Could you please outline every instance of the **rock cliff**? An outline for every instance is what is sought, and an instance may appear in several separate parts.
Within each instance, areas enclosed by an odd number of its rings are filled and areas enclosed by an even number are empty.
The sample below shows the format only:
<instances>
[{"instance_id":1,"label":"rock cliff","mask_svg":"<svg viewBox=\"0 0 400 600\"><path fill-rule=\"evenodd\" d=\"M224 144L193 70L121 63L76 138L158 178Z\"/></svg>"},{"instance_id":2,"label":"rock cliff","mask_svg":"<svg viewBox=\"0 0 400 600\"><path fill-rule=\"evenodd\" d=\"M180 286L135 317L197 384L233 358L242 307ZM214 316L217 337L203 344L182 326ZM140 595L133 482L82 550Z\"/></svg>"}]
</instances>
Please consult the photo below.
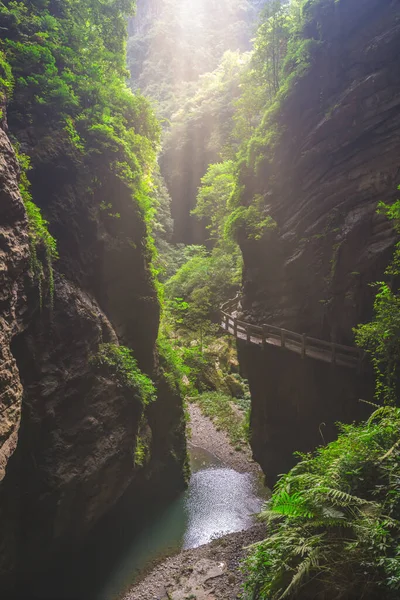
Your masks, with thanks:
<instances>
[{"instance_id":1,"label":"rock cliff","mask_svg":"<svg viewBox=\"0 0 400 600\"><path fill-rule=\"evenodd\" d=\"M1 191L0 264L0 287L1 305L0 328L0 412L1 416L0 427L0 479L4 478L4 471L7 461L15 446L16 436L20 421L22 388L19 374L15 359L11 351L11 342L13 338L22 328L23 313L27 306L24 280L29 268L29 248L26 213L21 199L18 184L18 168L13 149L4 130L0 127L0 187Z\"/></svg>"},{"instance_id":2,"label":"rock cliff","mask_svg":"<svg viewBox=\"0 0 400 600\"><path fill-rule=\"evenodd\" d=\"M330 341L352 344L352 328L371 317L373 293L369 283L381 279L392 254L394 235L388 220L376 213L378 201L394 201L399 180L400 129L400 72L398 65L400 46L400 5L390 0L338 1L307 2L303 35L313 50L309 67L285 96L271 124L280 135L274 148L261 142L254 164L258 163L255 172L243 167L241 176L245 191L244 203L249 203L255 195L262 195L267 210L278 226L258 241L241 238L244 261L244 310L250 320L269 323ZM318 439L320 421L359 418L360 379L355 373L351 381L337 370L319 364L302 366L299 357L276 355L274 348L264 356L242 345L241 360L243 368L248 371L253 399L253 447L257 458L273 475L286 468L293 449L308 450ZM342 379L347 382L343 393L334 383ZM372 384L364 392L371 399ZM302 435L311 429L315 436Z\"/></svg>"},{"instance_id":3,"label":"rock cliff","mask_svg":"<svg viewBox=\"0 0 400 600\"><path fill-rule=\"evenodd\" d=\"M159 318L159 305L150 273L145 224L128 187L117 178L108 177L99 188L89 187L96 169L102 170L102 155L89 174L63 146L62 140L45 132L19 131L19 141L32 157L32 195L49 221L52 234L56 236L60 258L54 266L54 290L42 289L42 301L31 268L27 217L18 187L18 169L14 153L5 131L0 129L1 254L1 327L0 408L1 412L0 453L0 589L9 595L17 582L21 590L57 551L80 542L94 525L130 487L142 498L162 494L168 480L168 492L172 494L183 487L186 456L184 415L180 394L164 376L156 348ZM129 386L92 361L101 344L123 344L132 350L140 368L152 378L157 388L157 399L146 407ZM111 192L118 218L101 209L102 201ZM136 452L139 442L145 455L138 460Z\"/></svg>"}]
</instances>

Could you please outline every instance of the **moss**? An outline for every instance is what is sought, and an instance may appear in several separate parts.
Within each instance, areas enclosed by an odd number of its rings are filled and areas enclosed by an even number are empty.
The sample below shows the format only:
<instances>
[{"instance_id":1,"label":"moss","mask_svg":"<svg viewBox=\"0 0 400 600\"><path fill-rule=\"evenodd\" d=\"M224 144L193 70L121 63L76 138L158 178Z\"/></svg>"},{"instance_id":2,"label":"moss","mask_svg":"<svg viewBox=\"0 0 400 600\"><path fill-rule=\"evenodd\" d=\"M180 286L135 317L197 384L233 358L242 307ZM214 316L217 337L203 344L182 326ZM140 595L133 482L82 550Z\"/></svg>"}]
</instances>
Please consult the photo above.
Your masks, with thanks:
<instances>
[{"instance_id":1,"label":"moss","mask_svg":"<svg viewBox=\"0 0 400 600\"><path fill-rule=\"evenodd\" d=\"M129 388L134 392L134 397L144 405L148 404L156 399L156 389L151 379L140 370L134 357L132 350L124 346L119 346L109 343L100 345L98 352L90 361L98 368L106 369L108 373L120 386Z\"/></svg>"},{"instance_id":2,"label":"moss","mask_svg":"<svg viewBox=\"0 0 400 600\"><path fill-rule=\"evenodd\" d=\"M54 293L54 280L53 263L58 257L56 240L50 233L48 229L48 222L44 219L38 206L33 202L30 190L30 183L27 174L30 168L30 160L28 156L20 152L17 144L14 148L20 169L19 187L22 199L24 203L28 218L31 261L31 267L39 288L40 300L40 304L42 304L42 296L43 284L47 280L49 289L50 301L52 306ZM44 254L43 258L40 257Z\"/></svg>"},{"instance_id":3,"label":"moss","mask_svg":"<svg viewBox=\"0 0 400 600\"><path fill-rule=\"evenodd\" d=\"M141 467L145 466L148 462L150 458L151 454L151 442L152 438L151 431L150 427L149 427L145 416L143 415L139 425L138 433L137 433L135 446L134 453L134 463L135 467Z\"/></svg>"}]
</instances>

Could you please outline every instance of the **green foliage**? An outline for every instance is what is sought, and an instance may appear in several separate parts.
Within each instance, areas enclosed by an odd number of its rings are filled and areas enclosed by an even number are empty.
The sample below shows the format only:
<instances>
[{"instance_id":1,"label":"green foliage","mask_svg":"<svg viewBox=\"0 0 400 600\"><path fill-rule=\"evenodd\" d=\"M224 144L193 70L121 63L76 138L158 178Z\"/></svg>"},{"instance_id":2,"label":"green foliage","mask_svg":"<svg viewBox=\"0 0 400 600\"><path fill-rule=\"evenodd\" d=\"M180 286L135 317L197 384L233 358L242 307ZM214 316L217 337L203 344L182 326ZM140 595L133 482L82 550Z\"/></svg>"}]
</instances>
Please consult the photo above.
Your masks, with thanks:
<instances>
[{"instance_id":1,"label":"green foliage","mask_svg":"<svg viewBox=\"0 0 400 600\"><path fill-rule=\"evenodd\" d=\"M151 379L140 370L131 350L126 347L108 343L99 345L98 353L92 359L92 363L100 369L105 369L108 375L114 378L119 385L130 388L133 391L134 397L144 405L148 404L156 399L156 389Z\"/></svg>"},{"instance_id":2,"label":"green foliage","mask_svg":"<svg viewBox=\"0 0 400 600\"><path fill-rule=\"evenodd\" d=\"M400 200L396 200L392 205L388 205L382 202L378 203L378 213L383 214L389 219L393 222L394 227L397 233L400 234ZM393 277L396 277L400 275L400 241L398 241L395 247L394 254L392 260L390 264L386 270L386 274ZM400 184L397 189L400 190Z\"/></svg>"},{"instance_id":3,"label":"green foliage","mask_svg":"<svg viewBox=\"0 0 400 600\"><path fill-rule=\"evenodd\" d=\"M226 51L247 50L258 11L259 0L222 0L217 4L212 0L203 0L199 2L189 2L185 0L166 0L156 3L145 0L138 0L137 14L132 23L131 34L128 43L128 63L134 88L141 89L144 94L156 101L158 112L168 120L198 89L200 76L216 69Z\"/></svg>"},{"instance_id":4,"label":"green foliage","mask_svg":"<svg viewBox=\"0 0 400 600\"><path fill-rule=\"evenodd\" d=\"M226 218L229 213L230 200L235 188L234 161L224 161L226 162L209 165L207 172L201 180L201 186L198 191L196 207L191 213L198 217L206 219L208 223L207 228L210 232L210 239L215 242L220 241L223 236L224 226Z\"/></svg>"},{"instance_id":5,"label":"green foliage","mask_svg":"<svg viewBox=\"0 0 400 600\"><path fill-rule=\"evenodd\" d=\"M32 168L46 156L72 160L80 175L90 179L89 190L101 202L110 207L109 213L114 217L118 214L112 208L114 198L103 198L109 189L117 189L122 183L128 190L143 219L148 223L153 215L150 194L150 176L158 148L160 130L149 103L139 95L133 95L126 84L127 72L125 66L126 15L133 12L135 1L95 2L88 0L71 0L19 2L15 0L5 0L0 6L0 19L8 34L0 40L0 68L3 85L14 92L9 96L8 113L10 128L15 138L26 141L27 127L32 132L31 137L40 148L40 153L35 153L33 148L24 146L24 152L31 153ZM33 198L34 203L40 205L40 198Z\"/></svg>"},{"instance_id":6,"label":"green foliage","mask_svg":"<svg viewBox=\"0 0 400 600\"><path fill-rule=\"evenodd\" d=\"M145 464L148 453L148 448L145 441L138 435L136 439L136 443L134 453L134 462L135 466L141 467Z\"/></svg>"},{"instance_id":7,"label":"green foliage","mask_svg":"<svg viewBox=\"0 0 400 600\"><path fill-rule=\"evenodd\" d=\"M176 345L172 344L171 339L166 335L165 326L158 336L157 345L160 363L160 366L166 379L173 390L182 394L183 395L189 391L189 384L190 368L185 362L184 358Z\"/></svg>"},{"instance_id":8,"label":"green foliage","mask_svg":"<svg viewBox=\"0 0 400 600\"><path fill-rule=\"evenodd\" d=\"M400 295L398 291L393 291L386 281L374 284L378 289L374 304L374 317L372 321L358 326L355 330L356 343L367 351L371 358L376 377L376 398L380 401L384 401L391 404L397 404L400 391L399 386L400 344ZM386 215L389 219L393 220L396 231L400 234L400 199L390 206L381 203L378 208L380 212ZM393 258L385 273L393 278L400 274L400 241L395 248Z\"/></svg>"},{"instance_id":9,"label":"green foliage","mask_svg":"<svg viewBox=\"0 0 400 600\"><path fill-rule=\"evenodd\" d=\"M366 423L358 426L344 424L338 440L319 450L313 455L304 455L296 467L278 481L271 499L266 505L261 515L267 526L266 539L253 546L244 566L247 577L246 588L255 600L276 600L286 598L318 598L322 600L363 598L367 600L396 600L400 589L400 556L398 549L400 538L400 439L400 409L385 407L376 411Z\"/></svg>"},{"instance_id":10,"label":"green foliage","mask_svg":"<svg viewBox=\"0 0 400 600\"><path fill-rule=\"evenodd\" d=\"M259 180L265 180L265 173L272 165L278 143L284 131L283 116L295 86L309 70L321 46L321 40L308 37L307 22L302 0L293 0L289 2L282 0L272 0L266 4L262 17L262 21L257 31L254 43L254 49L247 69L242 76L242 95L236 103L235 130L233 134L241 138L242 143L237 154L238 160L238 182L237 189L241 191L239 201L245 208L237 208L227 223L227 233L236 236L238 230L246 231L246 222L249 239L262 239L263 231L254 231L250 224L255 223L259 213L267 210L267 206L262 207L266 197L262 201L259 194L253 192L253 199L246 197L246 189L239 184L252 178L256 180L251 189L260 189ZM271 223L266 222L260 229L267 229ZM257 209L251 208L253 203Z\"/></svg>"},{"instance_id":11,"label":"green foliage","mask_svg":"<svg viewBox=\"0 0 400 600\"><path fill-rule=\"evenodd\" d=\"M376 375L376 398L394 404L398 401L399 393L398 382L400 358L400 296L392 291L386 282L377 283L378 290L374 304L374 319L370 322L359 326L355 329L356 343L370 354Z\"/></svg>"},{"instance_id":12,"label":"green foliage","mask_svg":"<svg viewBox=\"0 0 400 600\"><path fill-rule=\"evenodd\" d=\"M225 223L225 227L224 234L227 239L232 239L237 240L240 233L243 232L247 239L256 240L261 240L267 232L276 229L277 225L270 215L266 214L265 210L261 206L260 198L253 204L247 207L241 206L236 209L230 214Z\"/></svg>"},{"instance_id":13,"label":"green foliage","mask_svg":"<svg viewBox=\"0 0 400 600\"><path fill-rule=\"evenodd\" d=\"M225 301L230 298L239 285L240 279L241 261L238 250L229 255L219 248L215 248L211 253L201 246L195 255L182 266L172 278L166 282L165 288L166 298L170 301L168 308L176 323L184 321L186 328L198 331L202 323L213 318L218 313L220 305ZM185 304L177 304L176 298L182 299Z\"/></svg>"},{"instance_id":14,"label":"green foliage","mask_svg":"<svg viewBox=\"0 0 400 600\"><path fill-rule=\"evenodd\" d=\"M12 74L12 70L10 65L6 59L4 52L0 52L0 101L4 100L3 99L11 96L14 85L14 79Z\"/></svg>"},{"instance_id":15,"label":"green foliage","mask_svg":"<svg viewBox=\"0 0 400 600\"><path fill-rule=\"evenodd\" d=\"M232 405L232 397L218 392L206 392L199 395L195 398L195 402L199 405L203 413L213 421L216 428L226 431L233 446L238 448L247 444L247 429L245 415L241 415L239 411L235 410Z\"/></svg>"},{"instance_id":16,"label":"green foliage","mask_svg":"<svg viewBox=\"0 0 400 600\"><path fill-rule=\"evenodd\" d=\"M151 451L151 430L148 425L145 415L143 414L139 424L138 433L137 431L134 453L134 464L136 468L140 468L146 465L150 459Z\"/></svg>"},{"instance_id":17,"label":"green foliage","mask_svg":"<svg viewBox=\"0 0 400 600\"><path fill-rule=\"evenodd\" d=\"M43 286L47 274L49 286L50 301L53 301L54 288L53 261L58 258L56 239L48 232L48 222L44 219L38 206L33 202L30 190L30 185L27 174L30 168L30 160L28 156L20 152L17 144L14 148L20 168L19 186L21 194L26 210L28 218L31 261L31 266L39 287L40 297L40 302L42 302L42 294ZM40 257L44 254L43 259Z\"/></svg>"}]
</instances>

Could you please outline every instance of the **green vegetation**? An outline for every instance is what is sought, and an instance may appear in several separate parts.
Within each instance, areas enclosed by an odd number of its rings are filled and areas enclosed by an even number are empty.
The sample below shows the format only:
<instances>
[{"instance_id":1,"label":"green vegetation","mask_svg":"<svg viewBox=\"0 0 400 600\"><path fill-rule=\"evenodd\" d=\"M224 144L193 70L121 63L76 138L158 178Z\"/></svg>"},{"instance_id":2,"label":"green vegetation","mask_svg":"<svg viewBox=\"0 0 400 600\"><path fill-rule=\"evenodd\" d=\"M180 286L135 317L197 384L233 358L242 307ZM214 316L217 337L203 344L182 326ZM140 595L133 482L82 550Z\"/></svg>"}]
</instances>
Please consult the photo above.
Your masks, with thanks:
<instances>
[{"instance_id":1,"label":"green vegetation","mask_svg":"<svg viewBox=\"0 0 400 600\"><path fill-rule=\"evenodd\" d=\"M374 305L374 318L371 322L357 326L355 330L357 344L366 350L371 358L376 378L376 400L397 405L400 394L399 382L400 348L400 292L386 282L378 282L374 285L378 288ZM400 234L400 199L390 206L381 203L378 210L394 222L395 230ZM400 241L396 246L393 258L385 273L394 280L400 275Z\"/></svg>"},{"instance_id":2,"label":"green vegetation","mask_svg":"<svg viewBox=\"0 0 400 600\"><path fill-rule=\"evenodd\" d=\"M20 153L17 146L15 149L17 159L21 170L20 174L19 185L21 196L25 206L28 218L31 260L31 267L39 287L40 297L40 303L42 303L42 293L43 285L46 279L45 269L46 270L49 284L50 300L52 304L54 291L54 279L52 262L58 257L56 239L49 233L48 226L48 222L44 219L38 206L32 201L32 197L30 191L30 183L27 174L30 168L30 160L28 156ZM39 259L42 249L44 252L44 260Z\"/></svg>"},{"instance_id":3,"label":"green vegetation","mask_svg":"<svg viewBox=\"0 0 400 600\"><path fill-rule=\"evenodd\" d=\"M210 165L205 175L201 180L201 185L198 191L196 207L191 213L199 218L207 220L207 228L210 233L210 240L214 243L219 242L224 234L224 224L228 214L231 200L235 188L234 161L226 161L224 162Z\"/></svg>"},{"instance_id":4,"label":"green vegetation","mask_svg":"<svg viewBox=\"0 0 400 600\"><path fill-rule=\"evenodd\" d=\"M151 452L151 431L147 423L145 415L143 415L140 422L136 438L134 453L134 466L140 468L146 465L146 464L150 458Z\"/></svg>"},{"instance_id":5,"label":"green vegetation","mask_svg":"<svg viewBox=\"0 0 400 600\"><path fill-rule=\"evenodd\" d=\"M344 425L338 440L319 450L313 455L303 456L298 465L280 479L270 500L266 505L261 515L267 526L267 538L253 547L244 567L248 576L246 587L253 599L275 600L286 598L331 598L347 600L358 598L369 600L396 600L400 589L400 556L399 551L400 529L400 456L399 452L400 410L388 407L377 410L365 425Z\"/></svg>"},{"instance_id":6,"label":"green vegetation","mask_svg":"<svg viewBox=\"0 0 400 600\"><path fill-rule=\"evenodd\" d=\"M204 415L211 418L218 431L220 429L226 431L233 446L239 451L248 441L248 428L249 412L242 414L237 408L235 411L233 399L231 396L217 392L204 392L195 398L195 402L199 405Z\"/></svg>"},{"instance_id":7,"label":"green vegetation","mask_svg":"<svg viewBox=\"0 0 400 600\"><path fill-rule=\"evenodd\" d=\"M366 349L371 356L376 376L376 397L384 405L374 412L367 422L361 425L341 425L341 434L337 441L317 450L313 455L300 455L301 460L289 473L281 477L261 515L266 524L266 539L252 547L249 555L243 566L247 574L246 589L253 600L271 600L309 598L351 600L356 597L368 600L396 600L400 591L400 438L400 409L390 405L398 404L399 392L398 388L400 357L400 300L398 291L394 291L388 283L379 282L375 303L375 314L372 321L358 326L355 331L358 344ZM378 209L395 222L395 228L400 233L400 200L389 206L381 204ZM400 241L386 274L394 278L400 274Z\"/></svg>"},{"instance_id":8,"label":"green vegetation","mask_svg":"<svg viewBox=\"0 0 400 600\"><path fill-rule=\"evenodd\" d=\"M260 207L259 209L260 202L258 201L256 205L251 205L247 207L241 206L236 209L230 214L225 223L225 228L224 232L227 238L237 240L240 233L243 232L246 238L250 240L261 240L267 232L276 229L277 225L270 215L264 213L264 210Z\"/></svg>"},{"instance_id":9,"label":"green vegetation","mask_svg":"<svg viewBox=\"0 0 400 600\"><path fill-rule=\"evenodd\" d=\"M184 105L185 100L190 99L197 92L200 75L213 72L218 66L225 51L247 50L258 11L259 0L222 0L217 4L212 0L188 3L187 0L169 0L161 2L150 2L146 0L137 0L137 15L132 24L128 45L128 66L130 70L133 88L140 90L157 103L158 112L163 118L170 119L173 114Z\"/></svg>"},{"instance_id":10,"label":"green vegetation","mask_svg":"<svg viewBox=\"0 0 400 600\"><path fill-rule=\"evenodd\" d=\"M218 332L219 305L235 295L241 285L242 259L237 242L265 243L279 226L270 214L269 197L274 191L274 165L277 143L285 133L283 122L292 94L324 47L317 13L341 0L271 0L265 3L251 52L248 43L259 4L258 0L205 0L194 7L184 0L168 0L162 3L139 0L137 29L131 23L127 62L132 76L131 87L144 90L164 119L165 139L162 164L167 174L168 189L156 164L161 130L150 103L126 84L126 20L134 9L134 0L94 2L90 0L4 0L0 5L2 28L8 33L0 39L0 102L7 98L9 123L21 170L20 187L29 220L32 266L41 294L46 276L53 295L53 265L58 250L52 232L51 208L28 179L42 167L72 165L75 186L85 190L84 199L93 202L93 215L102 225L124 226L116 196L122 188L136 209L139 239L129 243L145 248L145 258L160 293L162 313L158 347L159 370L173 391L192 398L239 450L248 441L249 391L239 374L234 344ZM247 577L246 592L251 600L354 600L395 600L400 594L400 409L394 408L399 396L400 332L400 296L396 286L400 272L400 241L387 272L390 282L378 282L374 320L355 329L357 343L370 354L377 375L376 397L383 405L362 425L342 425L338 440L300 459L298 465L281 478L260 517L266 522L266 539L252 547L244 566ZM102 343L92 361L95 368L129 391L143 408L132 459L137 467L144 467L149 457L151 437L144 415L146 406L157 399L154 382L140 369L129 347ZM187 246L172 243L174 226L169 192L180 200L187 214L180 225L183 229L193 215L205 232L195 238L202 242ZM400 232L400 200L392 206L380 207ZM333 245L331 279L335 274L339 246ZM335 107L324 112L328 119Z\"/></svg>"},{"instance_id":11,"label":"green vegetation","mask_svg":"<svg viewBox=\"0 0 400 600\"><path fill-rule=\"evenodd\" d=\"M169 354L176 364L175 372L180 369L184 392L192 396L203 391L225 389L223 381L226 374L230 372L233 349L230 340L226 340L219 332L219 308L222 303L233 296L239 285L241 268L241 259L238 249L234 248L232 254L225 253L221 248L217 247L210 251L200 246L187 247L187 260L165 284L163 310L161 326L161 339L170 347Z\"/></svg>"},{"instance_id":12,"label":"green vegetation","mask_svg":"<svg viewBox=\"0 0 400 600\"><path fill-rule=\"evenodd\" d=\"M239 285L241 269L241 259L238 251L228 254L218 248L209 253L204 247L199 247L190 259L166 282L165 289L167 301L167 309L174 320L176 326L184 322L186 328L197 332L205 321L217 317L220 305L232 296Z\"/></svg>"},{"instance_id":13,"label":"green vegetation","mask_svg":"<svg viewBox=\"0 0 400 600\"><path fill-rule=\"evenodd\" d=\"M99 345L98 353L92 359L92 363L100 369L104 369L121 387L127 387L132 389L135 398L145 406L156 399L156 390L153 381L139 369L136 361L131 350L123 346L108 343Z\"/></svg>"},{"instance_id":14,"label":"green vegetation","mask_svg":"<svg viewBox=\"0 0 400 600\"><path fill-rule=\"evenodd\" d=\"M148 455L148 448L144 440L138 435L136 440L136 444L134 454L134 460L135 466L141 467L145 465L146 459Z\"/></svg>"},{"instance_id":15,"label":"green vegetation","mask_svg":"<svg viewBox=\"0 0 400 600\"><path fill-rule=\"evenodd\" d=\"M172 390L179 392L184 396L188 391L188 386L191 384L189 378L191 374L190 368L186 363L182 352L171 341L165 333L165 330L159 334L157 342L158 353L160 362L160 366L166 379Z\"/></svg>"},{"instance_id":16,"label":"green vegetation","mask_svg":"<svg viewBox=\"0 0 400 600\"><path fill-rule=\"evenodd\" d=\"M12 70L10 65L7 61L4 52L0 52L0 102L2 103L7 97L11 95L14 85L14 79L12 74Z\"/></svg>"},{"instance_id":17,"label":"green vegetation","mask_svg":"<svg viewBox=\"0 0 400 600\"><path fill-rule=\"evenodd\" d=\"M89 198L98 198L98 209L113 218L118 216L110 190L125 187L138 211L138 218L149 222L153 214L150 192L150 176L158 148L160 129L148 102L139 95L133 95L127 86L125 61L126 15L134 10L134 0L108 3L94 3L90 0L61 0L55 3L46 0L23 2L5 0L0 6L0 18L4 34L0 41L0 92L7 97L7 116L12 139L19 154L22 171L20 186L29 217L32 261L38 283L42 285L45 269L52 278L51 262L56 256L55 242L51 234L52 223L46 221L47 206L42 205L43 199L40 193L30 190L29 181L30 173L43 166L51 171L58 163L72 166ZM50 294L54 286L50 278Z\"/></svg>"}]
</instances>

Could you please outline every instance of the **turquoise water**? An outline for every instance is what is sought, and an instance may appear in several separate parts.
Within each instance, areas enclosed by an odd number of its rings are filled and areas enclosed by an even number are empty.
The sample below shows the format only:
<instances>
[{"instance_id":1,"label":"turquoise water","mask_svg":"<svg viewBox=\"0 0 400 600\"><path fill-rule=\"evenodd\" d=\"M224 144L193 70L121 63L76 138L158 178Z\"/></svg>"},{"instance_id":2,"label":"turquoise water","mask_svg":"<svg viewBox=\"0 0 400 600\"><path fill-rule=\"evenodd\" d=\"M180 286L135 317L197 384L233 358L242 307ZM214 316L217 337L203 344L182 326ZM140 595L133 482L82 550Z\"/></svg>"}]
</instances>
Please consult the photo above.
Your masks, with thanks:
<instances>
[{"instance_id":1,"label":"turquoise water","mask_svg":"<svg viewBox=\"0 0 400 600\"><path fill-rule=\"evenodd\" d=\"M150 510L141 527L134 523L134 513L130 524L126 509L120 519L114 517L102 525L73 563L69 561L51 577L52 582L48 581L48 590L41 590L39 597L44 600L53 599L55 586L57 590L57 600L117 600L135 581L138 577L156 561L184 548L194 548L222 535L248 528L254 521L254 513L258 512L262 503L259 483L253 475L238 473L222 464L215 456L200 448L192 447L190 451L192 474L188 490L162 509Z\"/></svg>"}]
</instances>

